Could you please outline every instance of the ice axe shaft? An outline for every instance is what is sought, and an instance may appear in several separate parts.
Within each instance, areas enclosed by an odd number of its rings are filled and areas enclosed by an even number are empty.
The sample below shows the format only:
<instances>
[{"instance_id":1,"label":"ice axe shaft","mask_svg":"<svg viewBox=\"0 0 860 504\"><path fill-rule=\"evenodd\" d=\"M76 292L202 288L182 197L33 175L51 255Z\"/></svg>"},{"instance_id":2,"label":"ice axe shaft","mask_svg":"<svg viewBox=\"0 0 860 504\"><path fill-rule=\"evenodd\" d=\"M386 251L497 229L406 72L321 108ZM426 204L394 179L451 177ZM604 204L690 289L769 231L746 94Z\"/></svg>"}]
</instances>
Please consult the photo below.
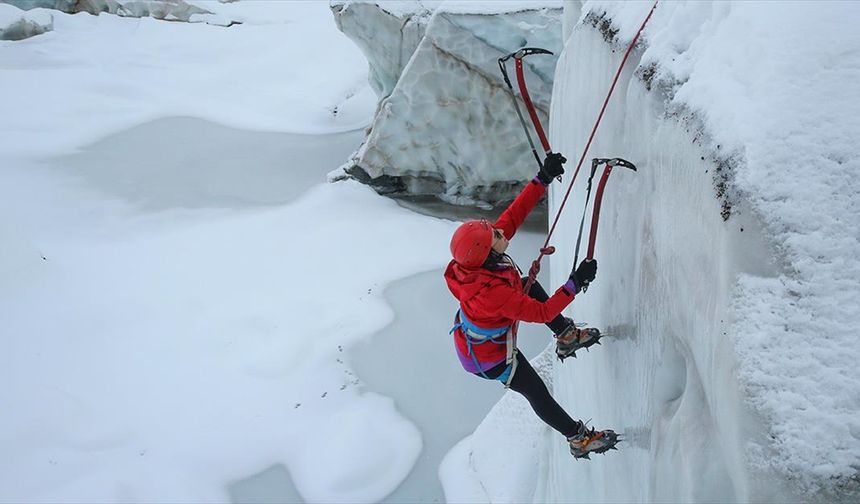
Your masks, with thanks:
<instances>
[{"instance_id":1,"label":"ice axe shaft","mask_svg":"<svg viewBox=\"0 0 860 504\"><path fill-rule=\"evenodd\" d=\"M515 66L519 88L524 102L542 146L546 155L551 153L550 145L538 117L534 106L530 98L525 82L522 58L515 58Z\"/></svg>"},{"instance_id":2,"label":"ice axe shaft","mask_svg":"<svg viewBox=\"0 0 860 504\"><path fill-rule=\"evenodd\" d=\"M546 156L551 153L551 148L527 89L522 62L526 56L534 54L554 54L546 49L526 47L498 59L500 69L505 82L510 90L516 112L538 166L540 170L544 167L541 158L534 143L527 124L521 111L511 82L507 73L505 62L511 58L515 60L516 73L519 89L527 110L544 152ZM562 180L559 175L558 180Z\"/></svg>"},{"instance_id":3,"label":"ice axe shaft","mask_svg":"<svg viewBox=\"0 0 860 504\"><path fill-rule=\"evenodd\" d=\"M636 166L630 162L620 158L612 158L614 159L603 160L606 164L602 175L597 187L591 223L589 242L586 259L593 260L594 250L596 242L601 205L604 190L610 174L615 165L637 171Z\"/></svg>"}]
</instances>

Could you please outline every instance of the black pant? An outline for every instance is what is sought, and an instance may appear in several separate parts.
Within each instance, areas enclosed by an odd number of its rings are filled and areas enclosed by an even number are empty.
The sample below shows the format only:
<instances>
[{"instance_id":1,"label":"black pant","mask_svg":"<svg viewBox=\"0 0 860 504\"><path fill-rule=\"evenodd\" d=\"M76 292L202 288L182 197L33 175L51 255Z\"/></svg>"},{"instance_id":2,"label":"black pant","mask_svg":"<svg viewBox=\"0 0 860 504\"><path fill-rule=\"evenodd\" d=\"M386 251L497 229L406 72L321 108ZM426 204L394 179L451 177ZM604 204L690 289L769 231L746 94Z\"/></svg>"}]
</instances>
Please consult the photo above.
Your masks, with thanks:
<instances>
[{"instance_id":1,"label":"black pant","mask_svg":"<svg viewBox=\"0 0 860 504\"><path fill-rule=\"evenodd\" d=\"M509 387L524 396L540 419L566 437L571 437L577 433L580 426L579 422L572 419L552 397L543 381L524 356L518 352L516 356L517 366ZM484 372L487 378L494 379L502 374L507 367L507 363L503 362Z\"/></svg>"},{"instance_id":2,"label":"black pant","mask_svg":"<svg viewBox=\"0 0 860 504\"><path fill-rule=\"evenodd\" d=\"M580 424L571 418L551 396L544 382L521 353L517 352L517 367L509 387L524 396L528 401L539 418L566 437L571 437L578 432ZM559 315L550 322L546 324L556 335L567 327L568 323L563 315ZM549 297L540 284L536 281L529 290L529 296L539 301L546 301ZM507 367L507 363L503 362L483 373L488 379L494 379L501 375ZM523 277L523 286L527 280Z\"/></svg>"}]
</instances>

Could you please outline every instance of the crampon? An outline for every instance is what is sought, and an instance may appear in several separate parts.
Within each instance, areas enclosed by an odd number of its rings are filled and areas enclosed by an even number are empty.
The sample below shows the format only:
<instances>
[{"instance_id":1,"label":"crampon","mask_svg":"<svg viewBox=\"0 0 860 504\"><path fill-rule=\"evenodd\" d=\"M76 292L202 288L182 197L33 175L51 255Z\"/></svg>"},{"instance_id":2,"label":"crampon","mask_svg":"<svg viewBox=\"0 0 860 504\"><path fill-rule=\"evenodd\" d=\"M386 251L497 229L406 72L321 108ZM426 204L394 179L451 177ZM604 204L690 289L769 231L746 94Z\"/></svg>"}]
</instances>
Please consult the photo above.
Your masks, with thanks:
<instances>
[{"instance_id":1,"label":"crampon","mask_svg":"<svg viewBox=\"0 0 860 504\"><path fill-rule=\"evenodd\" d=\"M587 349L596 344L601 344L600 340L603 336L598 328L578 328L572 323L565 330L556 336L557 340L556 353L559 359L563 361L567 357L572 357L576 358L576 351L583 348Z\"/></svg>"},{"instance_id":2,"label":"crampon","mask_svg":"<svg viewBox=\"0 0 860 504\"><path fill-rule=\"evenodd\" d=\"M604 453L610 450L617 450L616 446L618 442L622 441L614 431L610 430L596 431L594 428L588 429L584 423L580 426L580 432L568 439L571 454L574 458L579 459L583 458L590 459L590 453Z\"/></svg>"}]
</instances>

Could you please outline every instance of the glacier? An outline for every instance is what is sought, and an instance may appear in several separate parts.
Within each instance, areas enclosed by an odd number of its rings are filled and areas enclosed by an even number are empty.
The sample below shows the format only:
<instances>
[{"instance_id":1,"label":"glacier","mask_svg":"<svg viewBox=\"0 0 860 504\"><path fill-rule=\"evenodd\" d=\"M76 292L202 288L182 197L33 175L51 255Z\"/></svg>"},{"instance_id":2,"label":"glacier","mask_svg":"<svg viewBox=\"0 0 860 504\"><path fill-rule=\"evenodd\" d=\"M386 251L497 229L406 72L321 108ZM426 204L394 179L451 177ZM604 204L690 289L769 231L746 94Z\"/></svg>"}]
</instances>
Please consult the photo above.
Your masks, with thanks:
<instances>
[{"instance_id":1,"label":"glacier","mask_svg":"<svg viewBox=\"0 0 860 504\"><path fill-rule=\"evenodd\" d=\"M557 2L362 2L337 0L330 4L339 28L368 56L371 84L381 100L365 141L344 167L346 173L386 194L437 197L449 203L491 206L511 200L519 190L520 181L535 173L537 166L528 147L496 60L524 46L542 47L557 53L561 48L561 4ZM556 57L540 55L525 59L526 77L534 104L543 121L547 121ZM512 61L508 72L514 76Z\"/></svg>"},{"instance_id":2,"label":"glacier","mask_svg":"<svg viewBox=\"0 0 860 504\"><path fill-rule=\"evenodd\" d=\"M596 282L568 308L568 315L612 333L605 345L575 360L554 363L551 375L555 396L573 415L625 434L620 450L586 463L573 461L561 436L545 428L527 431L502 403L447 459L442 470L458 467L473 478L473 485L451 480L445 485L448 500L509 502L636 501L705 502L856 502L860 496L860 376L856 335L860 326L860 203L858 151L853 137L860 128L856 101L860 38L850 26L860 15L857 4L791 4L776 12L765 3L747 2L660 2L622 74L554 236L550 284L561 284L568 274L584 202L589 158L621 156L638 164L639 172L617 171L610 179L604 200L595 256L600 265ZM565 45L556 68L550 113L552 147L578 160L624 53L653 2L597 2L565 4ZM516 449L524 463L504 466L505 474L533 473L527 483L500 477L493 463L504 448ZM568 162L568 172L550 194L550 218L558 213L576 164ZM516 404L518 398L509 394L502 402Z\"/></svg>"}]
</instances>

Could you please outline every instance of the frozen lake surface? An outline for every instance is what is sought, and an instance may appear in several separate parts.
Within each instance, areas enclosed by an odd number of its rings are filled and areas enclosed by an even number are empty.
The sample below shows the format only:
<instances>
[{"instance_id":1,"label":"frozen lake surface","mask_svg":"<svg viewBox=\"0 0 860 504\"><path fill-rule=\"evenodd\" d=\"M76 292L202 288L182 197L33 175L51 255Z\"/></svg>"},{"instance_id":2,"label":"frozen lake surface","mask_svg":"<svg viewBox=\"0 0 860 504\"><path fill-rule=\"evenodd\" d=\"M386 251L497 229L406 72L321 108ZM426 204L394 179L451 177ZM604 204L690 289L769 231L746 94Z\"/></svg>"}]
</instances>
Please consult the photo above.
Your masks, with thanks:
<instances>
[{"instance_id":1,"label":"frozen lake surface","mask_svg":"<svg viewBox=\"0 0 860 504\"><path fill-rule=\"evenodd\" d=\"M338 166L358 146L364 134L360 131L322 135L313 135L246 131L195 118L177 117L156 120L111 135L74 154L50 160L49 164L65 172L81 177L97 189L134 204L144 211L156 211L174 208L235 208L284 204L291 201L315 184L323 183L327 173Z\"/></svg>"}]
</instances>

